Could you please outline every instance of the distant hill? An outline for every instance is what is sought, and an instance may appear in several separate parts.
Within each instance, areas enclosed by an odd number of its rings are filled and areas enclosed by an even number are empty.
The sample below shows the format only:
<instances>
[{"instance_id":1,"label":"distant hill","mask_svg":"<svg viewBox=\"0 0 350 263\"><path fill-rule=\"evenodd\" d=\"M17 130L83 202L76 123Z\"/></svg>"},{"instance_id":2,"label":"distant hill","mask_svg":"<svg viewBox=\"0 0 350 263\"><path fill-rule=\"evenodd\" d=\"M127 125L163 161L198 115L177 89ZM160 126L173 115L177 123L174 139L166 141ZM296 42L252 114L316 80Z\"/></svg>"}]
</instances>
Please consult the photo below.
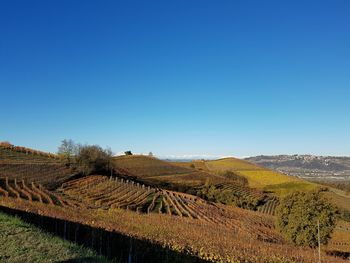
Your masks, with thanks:
<instances>
[{"instance_id":1,"label":"distant hill","mask_svg":"<svg viewBox=\"0 0 350 263\"><path fill-rule=\"evenodd\" d=\"M296 176L307 179L316 180L350 180L350 157L336 157L324 156L302 155L278 155L274 156L259 156L248 158L246 160L253 163L291 175Z\"/></svg>"}]
</instances>

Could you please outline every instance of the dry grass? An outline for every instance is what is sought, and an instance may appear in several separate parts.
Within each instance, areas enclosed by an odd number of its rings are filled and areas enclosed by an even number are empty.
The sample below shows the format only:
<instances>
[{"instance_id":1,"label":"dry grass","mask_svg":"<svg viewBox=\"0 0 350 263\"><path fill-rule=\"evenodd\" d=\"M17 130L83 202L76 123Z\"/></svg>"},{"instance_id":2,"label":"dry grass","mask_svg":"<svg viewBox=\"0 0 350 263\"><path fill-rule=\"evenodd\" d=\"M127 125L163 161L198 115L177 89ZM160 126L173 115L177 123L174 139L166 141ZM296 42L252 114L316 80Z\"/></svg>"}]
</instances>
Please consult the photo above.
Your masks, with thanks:
<instances>
[{"instance_id":1,"label":"dry grass","mask_svg":"<svg viewBox=\"0 0 350 263\"><path fill-rule=\"evenodd\" d=\"M331 239L331 240L327 246L328 250L344 252L350 253L350 223L348 222L343 221L339 221L336 228L332 234Z\"/></svg>"},{"instance_id":2,"label":"dry grass","mask_svg":"<svg viewBox=\"0 0 350 263\"><path fill-rule=\"evenodd\" d=\"M350 195L349 197L342 195L340 195L331 191L328 191L323 193L327 198L329 200L337 207L340 209L342 209L350 211Z\"/></svg>"}]
</instances>

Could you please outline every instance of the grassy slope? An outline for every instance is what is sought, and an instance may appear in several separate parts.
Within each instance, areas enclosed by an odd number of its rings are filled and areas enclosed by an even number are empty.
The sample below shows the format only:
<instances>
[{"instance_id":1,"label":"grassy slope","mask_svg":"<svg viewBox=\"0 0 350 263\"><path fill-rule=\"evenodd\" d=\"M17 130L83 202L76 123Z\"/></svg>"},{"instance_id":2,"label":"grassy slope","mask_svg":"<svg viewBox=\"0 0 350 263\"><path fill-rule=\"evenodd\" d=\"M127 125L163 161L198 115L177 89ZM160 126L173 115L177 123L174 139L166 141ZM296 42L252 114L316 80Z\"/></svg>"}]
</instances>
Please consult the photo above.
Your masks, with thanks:
<instances>
[{"instance_id":1,"label":"grassy slope","mask_svg":"<svg viewBox=\"0 0 350 263\"><path fill-rule=\"evenodd\" d=\"M218 172L228 170L233 171L247 178L249 183L250 187L262 189L267 191L271 191L275 193L280 196L283 196L293 191L297 190L306 191L316 189L317 185L300 179L282 174L272 170L257 166L246 161L234 158L223 158L225 159L214 160L205 162L208 170L214 172Z\"/></svg>"},{"instance_id":2,"label":"grassy slope","mask_svg":"<svg viewBox=\"0 0 350 263\"><path fill-rule=\"evenodd\" d=\"M108 262L104 259L95 255L92 251L50 235L43 232L39 229L20 220L20 219L0 213L0 224L1 228L0 237L0 262L6 262L10 263L21 262L55 262L69 260L75 260L80 263L79 259L90 258L90 260L84 262Z\"/></svg>"},{"instance_id":3,"label":"grassy slope","mask_svg":"<svg viewBox=\"0 0 350 263\"><path fill-rule=\"evenodd\" d=\"M324 193L325 196L336 206L340 209L346 210L350 211L350 196L345 195L344 191L342 195L342 190L332 189L329 191Z\"/></svg>"}]
</instances>

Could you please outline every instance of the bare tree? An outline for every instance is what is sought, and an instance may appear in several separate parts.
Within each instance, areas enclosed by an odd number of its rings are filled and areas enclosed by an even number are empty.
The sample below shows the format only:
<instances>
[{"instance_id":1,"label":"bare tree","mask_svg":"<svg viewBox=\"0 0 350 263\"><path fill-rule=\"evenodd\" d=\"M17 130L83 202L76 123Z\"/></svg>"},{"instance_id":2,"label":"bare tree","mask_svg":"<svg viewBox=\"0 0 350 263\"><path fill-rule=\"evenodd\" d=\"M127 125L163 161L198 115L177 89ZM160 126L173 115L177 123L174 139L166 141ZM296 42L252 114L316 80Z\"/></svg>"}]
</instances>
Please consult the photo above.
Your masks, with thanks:
<instances>
[{"instance_id":1,"label":"bare tree","mask_svg":"<svg viewBox=\"0 0 350 263\"><path fill-rule=\"evenodd\" d=\"M63 140L62 140L61 144L58 149L58 154L62 159L65 163L65 164L70 166L72 164L73 158L77 153L79 146L80 145L75 144L73 140L69 139L65 139Z\"/></svg>"}]
</instances>

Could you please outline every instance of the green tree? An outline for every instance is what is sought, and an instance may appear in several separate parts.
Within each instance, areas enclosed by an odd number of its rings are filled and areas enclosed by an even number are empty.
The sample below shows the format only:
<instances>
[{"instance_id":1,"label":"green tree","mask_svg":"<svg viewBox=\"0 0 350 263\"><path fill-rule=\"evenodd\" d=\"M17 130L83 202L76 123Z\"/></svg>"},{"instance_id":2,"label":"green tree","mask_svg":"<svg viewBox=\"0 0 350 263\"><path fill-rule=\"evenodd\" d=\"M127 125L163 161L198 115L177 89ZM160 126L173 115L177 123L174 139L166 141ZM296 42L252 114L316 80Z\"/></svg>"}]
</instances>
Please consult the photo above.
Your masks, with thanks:
<instances>
[{"instance_id":1,"label":"green tree","mask_svg":"<svg viewBox=\"0 0 350 263\"><path fill-rule=\"evenodd\" d=\"M255 210L261 200L257 197L255 197L245 194L241 193L240 191L228 189L222 189L222 187L211 184L207 180L206 184L197 190L196 195L209 201L220 203L228 205L237 206L243 208Z\"/></svg>"},{"instance_id":2,"label":"green tree","mask_svg":"<svg viewBox=\"0 0 350 263\"><path fill-rule=\"evenodd\" d=\"M127 155L132 155L132 152L129 150L124 152L126 156Z\"/></svg>"},{"instance_id":3,"label":"green tree","mask_svg":"<svg viewBox=\"0 0 350 263\"><path fill-rule=\"evenodd\" d=\"M332 205L323 197L319 191L310 193L296 192L282 199L276 211L277 218L276 223L277 227L283 236L288 240L298 245L307 245L311 247L316 247L318 244L318 221L320 226L320 242L326 245L335 226L336 216L336 211Z\"/></svg>"}]
</instances>

